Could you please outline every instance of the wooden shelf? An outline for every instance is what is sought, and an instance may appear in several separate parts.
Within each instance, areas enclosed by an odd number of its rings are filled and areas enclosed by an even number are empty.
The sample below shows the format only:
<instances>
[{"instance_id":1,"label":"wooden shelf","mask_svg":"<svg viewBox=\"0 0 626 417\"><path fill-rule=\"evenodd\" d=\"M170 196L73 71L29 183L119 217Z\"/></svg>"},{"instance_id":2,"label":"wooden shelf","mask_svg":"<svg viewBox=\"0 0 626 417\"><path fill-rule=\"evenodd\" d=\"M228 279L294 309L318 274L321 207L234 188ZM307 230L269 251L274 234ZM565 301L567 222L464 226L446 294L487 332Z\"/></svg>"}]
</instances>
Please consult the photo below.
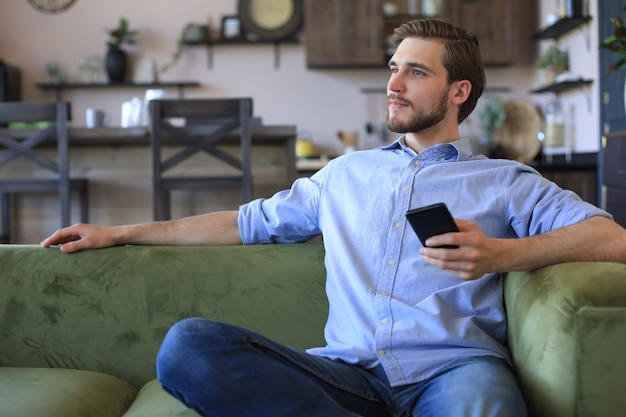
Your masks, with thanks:
<instances>
[{"instance_id":1,"label":"wooden shelf","mask_svg":"<svg viewBox=\"0 0 626 417\"><path fill-rule=\"evenodd\" d=\"M186 41L184 45L193 46L201 46L224 45L249 45L288 44L298 44L300 43L299 39L295 38L290 38L282 40L252 40L245 38L239 39L224 39L216 40L194 41Z\"/></svg>"},{"instance_id":2,"label":"wooden shelf","mask_svg":"<svg viewBox=\"0 0 626 417\"><path fill-rule=\"evenodd\" d=\"M281 44L289 44L296 45L300 43L299 38L289 38L282 40L252 40L244 38L239 39L225 39L217 40L195 41L189 41L185 42L185 45L190 46L202 46L207 47L207 64L208 68L213 68L213 54L212 50L213 46L221 46L225 45L232 46L273 45L274 51L274 68L280 68L280 48Z\"/></svg>"},{"instance_id":3,"label":"wooden shelf","mask_svg":"<svg viewBox=\"0 0 626 417\"><path fill-rule=\"evenodd\" d=\"M570 31L590 21L593 18L590 16L581 16L579 17L570 17L562 18L552 25L536 33L531 37L534 39L557 39L561 36Z\"/></svg>"},{"instance_id":4,"label":"wooden shelf","mask_svg":"<svg viewBox=\"0 0 626 417\"><path fill-rule=\"evenodd\" d=\"M572 80L560 82L535 89L529 92L533 94L550 93L555 93L557 94L566 91L581 87L585 87L591 85L593 82L593 80L587 79L581 79L577 80Z\"/></svg>"},{"instance_id":5,"label":"wooden shelf","mask_svg":"<svg viewBox=\"0 0 626 417\"><path fill-rule=\"evenodd\" d=\"M154 88L178 88L179 97L183 98L184 92L184 88L193 87L199 87L201 83L194 81L172 81L168 82L144 83L122 82L124 83L37 83L36 87L43 90L55 91L57 96L57 101L62 101L62 94L64 90L85 89L103 89L126 88L137 88L141 89Z\"/></svg>"}]
</instances>

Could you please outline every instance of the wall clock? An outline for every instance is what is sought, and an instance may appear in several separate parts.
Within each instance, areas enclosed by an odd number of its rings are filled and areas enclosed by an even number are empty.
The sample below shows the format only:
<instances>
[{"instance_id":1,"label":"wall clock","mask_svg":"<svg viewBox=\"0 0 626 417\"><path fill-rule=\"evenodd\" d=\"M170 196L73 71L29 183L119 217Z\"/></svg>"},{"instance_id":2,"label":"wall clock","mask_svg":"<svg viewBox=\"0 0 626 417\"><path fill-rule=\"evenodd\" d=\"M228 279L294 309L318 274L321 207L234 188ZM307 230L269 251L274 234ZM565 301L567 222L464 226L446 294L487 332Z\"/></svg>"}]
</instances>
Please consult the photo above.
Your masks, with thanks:
<instances>
[{"instance_id":1,"label":"wall clock","mask_svg":"<svg viewBox=\"0 0 626 417\"><path fill-rule=\"evenodd\" d=\"M239 17L242 25L246 33L256 36L260 40L277 41L286 39L295 35L302 25L303 11L302 0L239 0L238 7Z\"/></svg>"},{"instance_id":2,"label":"wall clock","mask_svg":"<svg viewBox=\"0 0 626 417\"><path fill-rule=\"evenodd\" d=\"M44 13L51 14L58 13L66 10L74 4L78 0L28 0L28 3L34 8L39 11Z\"/></svg>"}]
</instances>

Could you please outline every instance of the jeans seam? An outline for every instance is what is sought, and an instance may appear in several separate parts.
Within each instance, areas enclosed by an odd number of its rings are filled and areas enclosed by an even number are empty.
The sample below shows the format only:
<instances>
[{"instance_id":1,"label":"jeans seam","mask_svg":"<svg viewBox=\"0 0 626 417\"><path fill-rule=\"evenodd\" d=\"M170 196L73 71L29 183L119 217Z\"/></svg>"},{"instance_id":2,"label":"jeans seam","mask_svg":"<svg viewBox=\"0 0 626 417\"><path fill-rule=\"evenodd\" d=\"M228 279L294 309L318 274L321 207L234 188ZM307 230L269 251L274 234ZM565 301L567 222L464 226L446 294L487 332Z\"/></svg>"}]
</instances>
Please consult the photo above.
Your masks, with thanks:
<instances>
[{"instance_id":1,"label":"jeans seam","mask_svg":"<svg viewBox=\"0 0 626 417\"><path fill-rule=\"evenodd\" d=\"M262 348L267 349L289 361L292 364L302 369L315 377L336 388L352 394L357 395L367 400L372 401L382 402L380 397L371 395L369 393L355 389L350 386L346 386L326 377L325 375L319 373L314 369L308 366L295 360L280 350L274 349L272 345L265 344L264 341L247 334L243 334L244 339L251 344L254 344ZM292 348L286 347L290 349Z\"/></svg>"}]
</instances>

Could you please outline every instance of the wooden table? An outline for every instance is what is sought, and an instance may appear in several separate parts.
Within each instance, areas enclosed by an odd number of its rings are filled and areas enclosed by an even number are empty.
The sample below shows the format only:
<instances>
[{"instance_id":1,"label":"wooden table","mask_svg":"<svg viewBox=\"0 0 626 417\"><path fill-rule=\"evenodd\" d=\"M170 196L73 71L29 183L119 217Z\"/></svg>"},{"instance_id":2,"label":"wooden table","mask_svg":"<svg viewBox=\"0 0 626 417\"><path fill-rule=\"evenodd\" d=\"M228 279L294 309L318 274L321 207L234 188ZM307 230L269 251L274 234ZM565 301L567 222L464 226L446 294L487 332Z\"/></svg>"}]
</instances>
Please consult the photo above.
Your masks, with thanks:
<instances>
[{"instance_id":1,"label":"wooden table","mask_svg":"<svg viewBox=\"0 0 626 417\"><path fill-rule=\"evenodd\" d=\"M106 127L93 128L73 127L69 129L70 146L150 146L149 131L147 127L134 127L130 128ZM295 145L297 134L297 129L295 125L257 125L251 127L252 146L259 145L284 147L286 162L286 179L289 184L297 178L295 151ZM238 145L238 138L233 135L232 140L228 140L224 144ZM164 143L168 145L175 145L175 141L166 139Z\"/></svg>"},{"instance_id":2,"label":"wooden table","mask_svg":"<svg viewBox=\"0 0 626 417\"><path fill-rule=\"evenodd\" d=\"M83 147L92 146L96 147L109 146L121 147L126 146L151 146L148 127L133 127L129 128L111 127L88 128L84 127L69 127L69 141L70 147ZM276 146L284 148L286 165L286 184L291 184L297 177L295 150L295 145L297 133L296 125L256 125L251 127L252 141L252 146ZM238 138L235 136L228 138L224 144L231 145L238 145ZM175 140L166 138L165 145L177 145ZM23 129L24 138L33 133L32 129Z\"/></svg>"}]
</instances>

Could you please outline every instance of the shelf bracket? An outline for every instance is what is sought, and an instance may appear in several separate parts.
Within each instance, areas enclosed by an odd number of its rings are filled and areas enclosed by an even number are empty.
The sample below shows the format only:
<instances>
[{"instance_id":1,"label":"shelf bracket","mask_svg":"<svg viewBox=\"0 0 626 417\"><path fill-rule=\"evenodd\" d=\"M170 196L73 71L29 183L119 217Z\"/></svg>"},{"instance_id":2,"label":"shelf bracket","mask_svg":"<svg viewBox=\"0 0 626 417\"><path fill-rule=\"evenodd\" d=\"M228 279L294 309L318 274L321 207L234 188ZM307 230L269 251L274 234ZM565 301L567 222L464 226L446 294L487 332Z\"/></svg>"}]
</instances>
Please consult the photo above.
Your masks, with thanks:
<instances>
[{"instance_id":1,"label":"shelf bracket","mask_svg":"<svg viewBox=\"0 0 626 417\"><path fill-rule=\"evenodd\" d=\"M275 69L279 69L280 67L280 43L276 42L275 41L273 45L274 57L274 67Z\"/></svg>"},{"instance_id":2,"label":"shelf bracket","mask_svg":"<svg viewBox=\"0 0 626 417\"><path fill-rule=\"evenodd\" d=\"M591 113L592 111L592 107L591 88L584 88L583 94L584 92L586 96L587 106L588 113Z\"/></svg>"},{"instance_id":3,"label":"shelf bracket","mask_svg":"<svg viewBox=\"0 0 626 417\"><path fill-rule=\"evenodd\" d=\"M580 27L579 26L578 31L582 33L582 34L585 39L588 53L589 52L591 52L591 30L587 29L589 28Z\"/></svg>"},{"instance_id":4,"label":"shelf bracket","mask_svg":"<svg viewBox=\"0 0 626 417\"><path fill-rule=\"evenodd\" d=\"M213 48L211 44L208 44L207 47L207 66L209 70L213 69Z\"/></svg>"}]
</instances>

